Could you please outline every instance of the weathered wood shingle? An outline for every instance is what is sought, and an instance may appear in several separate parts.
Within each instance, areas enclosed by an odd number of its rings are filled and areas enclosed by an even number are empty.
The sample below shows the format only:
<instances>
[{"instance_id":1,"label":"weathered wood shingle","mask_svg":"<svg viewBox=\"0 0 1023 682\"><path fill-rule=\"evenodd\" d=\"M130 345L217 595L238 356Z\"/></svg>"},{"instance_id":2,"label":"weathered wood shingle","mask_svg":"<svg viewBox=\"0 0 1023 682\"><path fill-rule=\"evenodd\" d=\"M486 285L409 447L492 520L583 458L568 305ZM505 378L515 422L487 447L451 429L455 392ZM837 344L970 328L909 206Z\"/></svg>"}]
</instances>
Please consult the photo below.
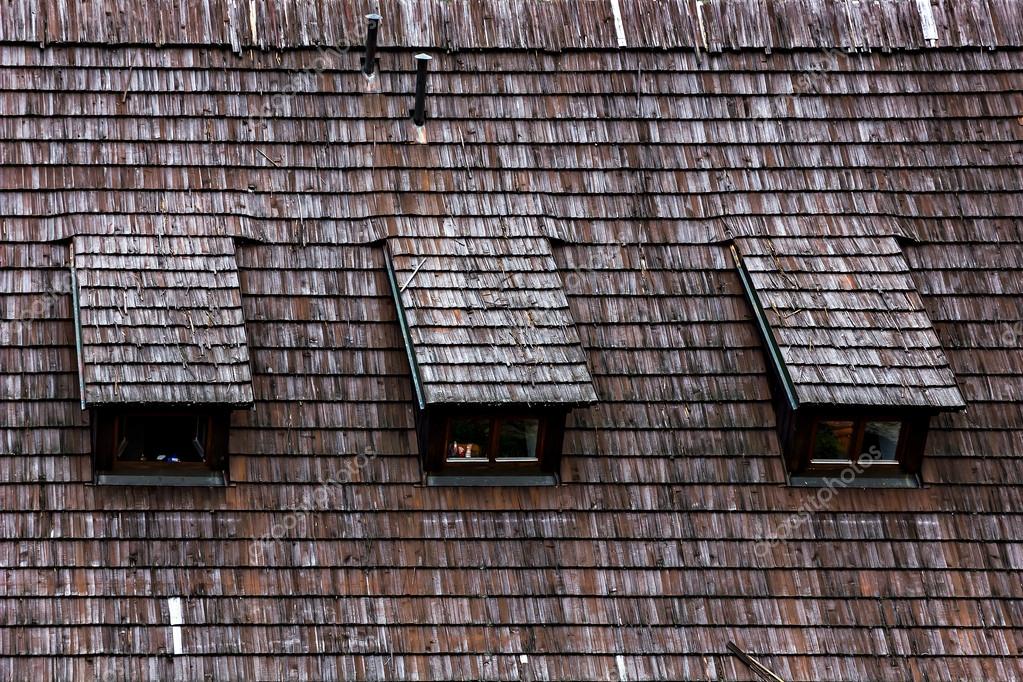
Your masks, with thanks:
<instances>
[{"instance_id":1,"label":"weathered wood shingle","mask_svg":"<svg viewBox=\"0 0 1023 682\"><path fill-rule=\"evenodd\" d=\"M252 381L234 243L231 238L198 236L166 237L129 234L114 236L76 236L73 241L74 265L78 288L83 403L90 406L127 403L140 404L206 404L247 405L253 402Z\"/></svg>"},{"instance_id":2,"label":"weathered wood shingle","mask_svg":"<svg viewBox=\"0 0 1023 682\"><path fill-rule=\"evenodd\" d=\"M783 365L779 372L792 384L798 404L949 409L960 409L966 406L939 340L913 282L909 266L897 241L891 236L862 236L845 238L810 236L744 237L736 238L737 254L751 281L751 304L761 309Z\"/></svg>"},{"instance_id":3,"label":"weathered wood shingle","mask_svg":"<svg viewBox=\"0 0 1023 682\"><path fill-rule=\"evenodd\" d=\"M543 238L508 238L488 239L448 237L431 239L394 238L387 241L396 297L408 336L410 358L422 403L514 405L584 405L597 400L582 348L548 241Z\"/></svg>"}]
</instances>

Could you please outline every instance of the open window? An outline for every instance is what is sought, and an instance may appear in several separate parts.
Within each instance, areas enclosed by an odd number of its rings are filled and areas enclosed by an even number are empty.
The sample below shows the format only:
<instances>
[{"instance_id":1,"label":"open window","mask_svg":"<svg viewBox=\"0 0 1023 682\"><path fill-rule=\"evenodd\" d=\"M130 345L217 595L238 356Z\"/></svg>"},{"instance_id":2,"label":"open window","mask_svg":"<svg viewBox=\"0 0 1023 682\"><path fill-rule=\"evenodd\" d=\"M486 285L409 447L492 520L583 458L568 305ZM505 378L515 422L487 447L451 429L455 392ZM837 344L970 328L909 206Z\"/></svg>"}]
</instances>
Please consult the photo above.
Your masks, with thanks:
<instances>
[{"instance_id":1,"label":"open window","mask_svg":"<svg viewBox=\"0 0 1023 682\"><path fill-rule=\"evenodd\" d=\"M450 408L429 408L419 416L420 441L428 483L461 485L557 484L566 414L565 410L466 409Z\"/></svg>"},{"instance_id":2,"label":"open window","mask_svg":"<svg viewBox=\"0 0 1023 682\"><path fill-rule=\"evenodd\" d=\"M95 483L110 485L211 486L224 485L228 445L229 411L214 409L173 409L161 407L153 409L125 407L92 409L94 476Z\"/></svg>"},{"instance_id":3,"label":"open window","mask_svg":"<svg viewBox=\"0 0 1023 682\"><path fill-rule=\"evenodd\" d=\"M122 234L114 235L75 235L71 247L71 271L81 407L91 414L94 481L100 484L139 485L223 485L227 468L229 421L232 411L253 406L252 375L234 241L230 237L194 234L170 240L158 234Z\"/></svg>"}]
</instances>

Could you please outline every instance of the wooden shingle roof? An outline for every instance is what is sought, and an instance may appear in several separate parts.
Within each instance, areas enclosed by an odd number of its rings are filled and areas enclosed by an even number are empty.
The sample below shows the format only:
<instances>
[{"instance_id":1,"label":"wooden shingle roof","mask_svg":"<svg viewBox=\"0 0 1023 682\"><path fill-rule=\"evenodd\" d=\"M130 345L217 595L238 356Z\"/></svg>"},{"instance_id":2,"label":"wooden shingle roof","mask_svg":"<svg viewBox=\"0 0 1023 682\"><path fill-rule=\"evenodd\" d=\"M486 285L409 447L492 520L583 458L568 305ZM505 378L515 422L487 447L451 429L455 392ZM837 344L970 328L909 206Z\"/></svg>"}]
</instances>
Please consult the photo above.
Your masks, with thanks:
<instances>
[{"instance_id":1,"label":"wooden shingle roof","mask_svg":"<svg viewBox=\"0 0 1023 682\"><path fill-rule=\"evenodd\" d=\"M619 48L611 0L380 2L88 2L5 0L0 7L0 638L0 679L229 680L750 680L726 646L732 639L789 681L1023 680L1020 652L1023 474L1023 102L1023 17L1018 0L845 1L807 0L619 0L626 46ZM932 418L920 490L810 490L787 487L763 345L727 243L743 236L853 239L895 237L968 409ZM386 268L386 240L451 237L483 239L547 239L599 401L568 416L560 487L470 489L422 487L411 372ZM80 407L70 275L72 241L130 234L232 239L251 367L254 407L231 416L230 488L128 489L92 485L89 417ZM413 53L432 52L427 144L418 145L408 123ZM375 94L358 71L364 12L379 8L385 16ZM170 626L171 598L181 598L182 626ZM924 15L932 16L939 37L928 45Z\"/></svg>"},{"instance_id":2,"label":"wooden shingle roof","mask_svg":"<svg viewBox=\"0 0 1023 682\"><path fill-rule=\"evenodd\" d=\"M422 404L549 405L583 405L597 401L581 345L549 244L545 238L478 239L450 237L437 239L394 238L387 241L397 303L400 307L417 389Z\"/></svg>"},{"instance_id":3,"label":"wooden shingle roof","mask_svg":"<svg viewBox=\"0 0 1023 682\"><path fill-rule=\"evenodd\" d=\"M234 242L231 238L202 236L170 237L127 234L112 236L76 236L73 241L75 279L77 290L83 405L96 406L115 404L161 404L250 405L254 399Z\"/></svg>"},{"instance_id":4,"label":"wooden shingle roof","mask_svg":"<svg viewBox=\"0 0 1023 682\"><path fill-rule=\"evenodd\" d=\"M903 252L893 236L865 236L846 238L823 236L737 237L736 244L741 264L750 279L752 303L765 316L771 338L780 355L779 374L789 383L797 405L956 409L966 407L940 342L914 284Z\"/></svg>"}]
</instances>

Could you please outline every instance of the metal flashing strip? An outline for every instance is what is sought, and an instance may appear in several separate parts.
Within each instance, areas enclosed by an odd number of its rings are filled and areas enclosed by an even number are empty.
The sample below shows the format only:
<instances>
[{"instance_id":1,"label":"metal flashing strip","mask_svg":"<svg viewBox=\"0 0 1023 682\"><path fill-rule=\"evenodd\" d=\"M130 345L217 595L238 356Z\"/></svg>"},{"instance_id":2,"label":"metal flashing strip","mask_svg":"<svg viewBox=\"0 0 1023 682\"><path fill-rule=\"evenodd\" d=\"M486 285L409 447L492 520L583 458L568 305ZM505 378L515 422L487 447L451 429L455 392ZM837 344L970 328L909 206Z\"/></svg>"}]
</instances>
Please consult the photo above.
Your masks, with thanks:
<instances>
[{"instance_id":1,"label":"metal flashing strip","mask_svg":"<svg viewBox=\"0 0 1023 682\"><path fill-rule=\"evenodd\" d=\"M418 405L420 410L425 410L426 402L417 361L403 305L401 299L400 291L391 256L389 251L384 245L383 249L388 279L397 311L398 320L406 349L412 375L414 388Z\"/></svg>"},{"instance_id":2,"label":"metal flashing strip","mask_svg":"<svg viewBox=\"0 0 1023 682\"><path fill-rule=\"evenodd\" d=\"M431 487L455 486L464 487L505 487L554 486L558 485L558 477L553 474L539 474L535 475L511 475L507 476L495 475L428 475L426 484Z\"/></svg>"},{"instance_id":3,"label":"metal flashing strip","mask_svg":"<svg viewBox=\"0 0 1023 682\"><path fill-rule=\"evenodd\" d=\"M782 357L780 350L775 342L768 323L765 312L740 255L734 245L730 243L729 248L733 257L744 290L753 310L755 318L763 340L792 410L796 410L799 405L793 382Z\"/></svg>"},{"instance_id":4,"label":"metal flashing strip","mask_svg":"<svg viewBox=\"0 0 1023 682\"><path fill-rule=\"evenodd\" d=\"M72 305L77 357L77 361L81 407L83 411L87 409L86 394L86 385L84 371L83 338L81 322L80 301L77 272L75 261L75 249L73 241L70 247L70 258Z\"/></svg>"},{"instance_id":5,"label":"metal flashing strip","mask_svg":"<svg viewBox=\"0 0 1023 682\"><path fill-rule=\"evenodd\" d=\"M223 487L227 486L225 476L220 471L201 474L187 475L169 473L139 474L127 474L105 473L96 474L95 485L116 486L159 487Z\"/></svg>"}]
</instances>

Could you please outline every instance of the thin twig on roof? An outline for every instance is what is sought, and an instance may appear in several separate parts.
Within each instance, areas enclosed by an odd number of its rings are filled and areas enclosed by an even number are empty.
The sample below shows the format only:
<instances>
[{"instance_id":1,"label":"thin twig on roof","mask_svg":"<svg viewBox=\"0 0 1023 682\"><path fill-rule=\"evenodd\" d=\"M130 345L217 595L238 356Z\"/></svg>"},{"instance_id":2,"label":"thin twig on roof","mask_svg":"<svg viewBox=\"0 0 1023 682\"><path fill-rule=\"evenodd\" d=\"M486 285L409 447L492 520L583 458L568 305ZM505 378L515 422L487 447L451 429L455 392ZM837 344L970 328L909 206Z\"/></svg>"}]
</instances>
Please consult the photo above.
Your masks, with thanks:
<instances>
[{"instance_id":1,"label":"thin twig on roof","mask_svg":"<svg viewBox=\"0 0 1023 682\"><path fill-rule=\"evenodd\" d=\"M730 641L727 644L727 649L736 656L756 674L762 679L771 682L785 682L782 678L769 669L764 665L741 649L734 643L734 642Z\"/></svg>"},{"instance_id":2,"label":"thin twig on roof","mask_svg":"<svg viewBox=\"0 0 1023 682\"><path fill-rule=\"evenodd\" d=\"M258 153L264 158L276 167L279 167L279 163L277 162L267 155L261 150L257 148L256 151Z\"/></svg>"},{"instance_id":3,"label":"thin twig on roof","mask_svg":"<svg viewBox=\"0 0 1023 682\"><path fill-rule=\"evenodd\" d=\"M413 271L409 277L404 284L400 288L400 292L404 292L412 281L416 276L426 261L425 257L416 265Z\"/></svg>"},{"instance_id":4,"label":"thin twig on roof","mask_svg":"<svg viewBox=\"0 0 1023 682\"><path fill-rule=\"evenodd\" d=\"M135 66L135 56L133 53L128 74L126 80L124 90L122 94L121 101L123 103L127 102L126 101L131 84L134 70Z\"/></svg>"}]
</instances>

